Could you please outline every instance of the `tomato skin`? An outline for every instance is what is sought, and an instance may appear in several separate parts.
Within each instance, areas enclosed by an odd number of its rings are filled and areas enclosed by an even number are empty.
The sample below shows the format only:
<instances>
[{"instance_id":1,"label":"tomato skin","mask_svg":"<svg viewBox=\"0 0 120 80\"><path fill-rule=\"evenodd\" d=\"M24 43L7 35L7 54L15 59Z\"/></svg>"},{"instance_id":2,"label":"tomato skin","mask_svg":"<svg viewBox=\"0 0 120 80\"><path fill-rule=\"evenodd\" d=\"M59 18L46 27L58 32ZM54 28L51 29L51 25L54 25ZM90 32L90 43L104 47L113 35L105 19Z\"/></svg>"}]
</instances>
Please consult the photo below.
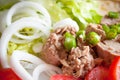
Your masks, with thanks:
<instances>
[{"instance_id":1,"label":"tomato skin","mask_svg":"<svg viewBox=\"0 0 120 80\"><path fill-rule=\"evenodd\" d=\"M113 61L111 65L110 66L110 75L109 73L110 77L110 80L120 80L120 57L116 57Z\"/></svg>"},{"instance_id":2,"label":"tomato skin","mask_svg":"<svg viewBox=\"0 0 120 80\"><path fill-rule=\"evenodd\" d=\"M0 69L0 80L21 80L12 70L11 68L8 68L4 69Z\"/></svg>"},{"instance_id":3,"label":"tomato skin","mask_svg":"<svg viewBox=\"0 0 120 80\"><path fill-rule=\"evenodd\" d=\"M101 66L99 66L94 68L85 76L85 80L110 80L108 79L109 77L109 69L106 68Z\"/></svg>"},{"instance_id":4,"label":"tomato skin","mask_svg":"<svg viewBox=\"0 0 120 80\"><path fill-rule=\"evenodd\" d=\"M80 80L82 79L78 79L72 76L69 76L61 74L55 74L57 75L53 75L50 80Z\"/></svg>"}]
</instances>

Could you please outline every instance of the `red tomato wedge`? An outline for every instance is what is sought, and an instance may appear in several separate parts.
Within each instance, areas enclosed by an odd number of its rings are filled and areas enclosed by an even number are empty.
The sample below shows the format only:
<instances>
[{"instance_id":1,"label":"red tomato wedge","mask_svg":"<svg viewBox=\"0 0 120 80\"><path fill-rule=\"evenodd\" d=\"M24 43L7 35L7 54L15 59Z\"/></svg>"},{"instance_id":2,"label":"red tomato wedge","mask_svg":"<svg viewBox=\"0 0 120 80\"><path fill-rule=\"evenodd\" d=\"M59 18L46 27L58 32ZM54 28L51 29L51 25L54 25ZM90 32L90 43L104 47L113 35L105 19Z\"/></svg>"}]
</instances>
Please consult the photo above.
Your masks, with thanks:
<instances>
[{"instance_id":1,"label":"red tomato wedge","mask_svg":"<svg viewBox=\"0 0 120 80\"><path fill-rule=\"evenodd\" d=\"M116 57L113 61L110 67L110 80L120 80L120 57Z\"/></svg>"},{"instance_id":2,"label":"red tomato wedge","mask_svg":"<svg viewBox=\"0 0 120 80\"><path fill-rule=\"evenodd\" d=\"M93 69L85 76L85 80L108 80L109 74L109 69L106 68L101 66L97 66L99 67L96 67Z\"/></svg>"},{"instance_id":3,"label":"red tomato wedge","mask_svg":"<svg viewBox=\"0 0 120 80\"><path fill-rule=\"evenodd\" d=\"M7 68L5 69L0 69L0 80L22 80L11 70L13 69Z\"/></svg>"},{"instance_id":4,"label":"red tomato wedge","mask_svg":"<svg viewBox=\"0 0 120 80\"><path fill-rule=\"evenodd\" d=\"M61 74L55 74L57 75L53 75L50 80L80 80L82 79L78 79L72 76L68 76Z\"/></svg>"}]
</instances>

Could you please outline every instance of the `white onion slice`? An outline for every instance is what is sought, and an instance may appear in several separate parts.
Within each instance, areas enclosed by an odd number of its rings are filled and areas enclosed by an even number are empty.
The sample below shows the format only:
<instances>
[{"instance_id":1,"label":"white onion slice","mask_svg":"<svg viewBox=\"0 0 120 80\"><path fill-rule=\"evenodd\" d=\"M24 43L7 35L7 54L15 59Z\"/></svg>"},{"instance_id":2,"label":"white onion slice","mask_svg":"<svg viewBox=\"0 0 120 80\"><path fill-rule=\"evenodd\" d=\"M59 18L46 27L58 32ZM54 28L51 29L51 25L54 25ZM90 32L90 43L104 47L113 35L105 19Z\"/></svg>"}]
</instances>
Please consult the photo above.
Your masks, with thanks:
<instances>
[{"instance_id":1,"label":"white onion slice","mask_svg":"<svg viewBox=\"0 0 120 80\"><path fill-rule=\"evenodd\" d=\"M9 26L12 22L12 18L13 16L18 10L23 9L27 7L27 8L34 9L38 11L44 15L43 19L41 20L45 20L43 21L47 22L48 25L51 25L51 20L49 14L45 8L39 4L34 2L28 1L22 1L16 4L11 8L10 9L8 12L7 19L7 25Z\"/></svg>"},{"instance_id":2,"label":"white onion slice","mask_svg":"<svg viewBox=\"0 0 120 80\"><path fill-rule=\"evenodd\" d=\"M33 17L29 17L27 18L23 18L18 21L25 22L23 21L30 22L31 22L32 19L32 22L41 23L43 25L39 25L39 27L45 27L48 28L46 30L50 31L50 27L46 27L47 26L46 23L38 18ZM17 32L18 33L15 33L16 36L23 39L32 40L38 38L44 34L40 34L38 29L36 29L35 33L31 36L29 36L23 35ZM42 30L45 29L45 28L42 29L42 28L40 29ZM21 25L22 25L22 24L21 23ZM29 26L30 26L30 25L29 24Z\"/></svg>"},{"instance_id":3,"label":"white onion slice","mask_svg":"<svg viewBox=\"0 0 120 80\"><path fill-rule=\"evenodd\" d=\"M33 79L35 80L39 80L39 77L42 72L50 73L48 72L51 71L59 73L62 73L61 69L52 65L48 64L41 64L39 65L34 69L33 74ZM52 73L51 75L53 75Z\"/></svg>"},{"instance_id":4,"label":"white onion slice","mask_svg":"<svg viewBox=\"0 0 120 80\"><path fill-rule=\"evenodd\" d=\"M16 36L23 39L30 40L36 39L43 35L43 34L38 33L34 33L32 36L28 36L20 34L21 33L15 33ZM36 32L37 32L37 31L36 30Z\"/></svg>"},{"instance_id":5,"label":"white onion slice","mask_svg":"<svg viewBox=\"0 0 120 80\"><path fill-rule=\"evenodd\" d=\"M6 11L1 11L0 14L0 32L2 33L5 29L7 24L6 23L6 17L8 10L4 10Z\"/></svg>"},{"instance_id":6,"label":"white onion slice","mask_svg":"<svg viewBox=\"0 0 120 80\"><path fill-rule=\"evenodd\" d=\"M34 80L30 74L26 71L20 63L21 60L27 61L32 63L36 65L43 64L44 62L35 56L32 55L26 52L20 51L14 51L11 57L10 62L11 67L16 74L23 80Z\"/></svg>"},{"instance_id":7,"label":"white onion slice","mask_svg":"<svg viewBox=\"0 0 120 80\"><path fill-rule=\"evenodd\" d=\"M24 9L17 11L15 15L14 14L12 18L12 22L13 22L21 18L28 17L37 17L38 19L38 14L33 10L28 8L24 8Z\"/></svg>"},{"instance_id":8,"label":"white onion slice","mask_svg":"<svg viewBox=\"0 0 120 80\"><path fill-rule=\"evenodd\" d=\"M16 12L15 15L22 13L28 14L28 15L36 17L38 16L36 12L34 12L36 11L28 7L24 7L24 9L21 9Z\"/></svg>"},{"instance_id":9,"label":"white onion slice","mask_svg":"<svg viewBox=\"0 0 120 80\"><path fill-rule=\"evenodd\" d=\"M13 38L9 41L19 44L23 44L31 42L33 40L21 40L18 38Z\"/></svg>"},{"instance_id":10,"label":"white onion slice","mask_svg":"<svg viewBox=\"0 0 120 80\"><path fill-rule=\"evenodd\" d=\"M10 27L7 27L5 31L3 33L1 37L0 45L1 43L0 48L1 50L0 55L1 63L4 68L5 68L9 67L7 53L8 42L9 42L13 34L17 32L17 31L22 29L27 26L29 26L31 28L35 28L41 30L42 30L42 32L46 35L50 34L49 33L49 29L48 31L47 28L42 26L41 23L35 22L37 21L32 20L28 22L29 21L26 21L22 20L24 21L19 20L15 22L10 25Z\"/></svg>"},{"instance_id":11,"label":"white onion slice","mask_svg":"<svg viewBox=\"0 0 120 80\"><path fill-rule=\"evenodd\" d=\"M58 28L62 28L66 26L70 26L75 28L77 32L79 29L79 27L77 23L71 19L70 18L66 18L66 19L60 21L56 23L53 27L54 30Z\"/></svg>"}]
</instances>

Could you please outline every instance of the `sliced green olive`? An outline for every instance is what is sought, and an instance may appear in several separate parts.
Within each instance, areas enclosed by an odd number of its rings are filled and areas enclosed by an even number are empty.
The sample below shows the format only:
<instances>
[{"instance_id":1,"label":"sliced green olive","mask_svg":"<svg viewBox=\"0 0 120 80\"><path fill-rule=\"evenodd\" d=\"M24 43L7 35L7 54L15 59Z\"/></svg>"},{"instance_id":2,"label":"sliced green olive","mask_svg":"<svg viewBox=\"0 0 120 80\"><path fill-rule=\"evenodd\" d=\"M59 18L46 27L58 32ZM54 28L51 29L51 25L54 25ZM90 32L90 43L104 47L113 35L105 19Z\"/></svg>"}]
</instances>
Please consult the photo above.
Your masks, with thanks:
<instances>
[{"instance_id":1,"label":"sliced green olive","mask_svg":"<svg viewBox=\"0 0 120 80\"><path fill-rule=\"evenodd\" d=\"M85 37L85 30L80 30L76 33L77 35L77 37L83 38L84 41Z\"/></svg>"},{"instance_id":2,"label":"sliced green olive","mask_svg":"<svg viewBox=\"0 0 120 80\"><path fill-rule=\"evenodd\" d=\"M100 36L95 32L91 32L86 35L86 40L89 44L94 45L96 45L99 41L100 43Z\"/></svg>"},{"instance_id":3,"label":"sliced green olive","mask_svg":"<svg viewBox=\"0 0 120 80\"><path fill-rule=\"evenodd\" d=\"M102 27L105 32L105 33L109 32L110 29L109 26L108 26L104 24L103 23Z\"/></svg>"},{"instance_id":4,"label":"sliced green olive","mask_svg":"<svg viewBox=\"0 0 120 80\"><path fill-rule=\"evenodd\" d=\"M119 18L119 13L118 12L114 12L110 11L108 14L109 17L112 18Z\"/></svg>"},{"instance_id":5,"label":"sliced green olive","mask_svg":"<svg viewBox=\"0 0 120 80\"><path fill-rule=\"evenodd\" d=\"M116 25L109 26L112 28L110 29L116 29L116 30L119 35L120 31L120 24L118 24Z\"/></svg>"},{"instance_id":6,"label":"sliced green olive","mask_svg":"<svg viewBox=\"0 0 120 80\"><path fill-rule=\"evenodd\" d=\"M114 39L117 35L117 33L116 29L110 29L109 33L108 31L106 35L107 39Z\"/></svg>"},{"instance_id":7,"label":"sliced green olive","mask_svg":"<svg viewBox=\"0 0 120 80\"><path fill-rule=\"evenodd\" d=\"M71 37L72 35L68 32L67 31L64 35L64 37Z\"/></svg>"},{"instance_id":8,"label":"sliced green olive","mask_svg":"<svg viewBox=\"0 0 120 80\"><path fill-rule=\"evenodd\" d=\"M65 36L64 47L68 50L70 50L74 47L76 47L76 40L74 36L67 32L66 31Z\"/></svg>"}]
</instances>

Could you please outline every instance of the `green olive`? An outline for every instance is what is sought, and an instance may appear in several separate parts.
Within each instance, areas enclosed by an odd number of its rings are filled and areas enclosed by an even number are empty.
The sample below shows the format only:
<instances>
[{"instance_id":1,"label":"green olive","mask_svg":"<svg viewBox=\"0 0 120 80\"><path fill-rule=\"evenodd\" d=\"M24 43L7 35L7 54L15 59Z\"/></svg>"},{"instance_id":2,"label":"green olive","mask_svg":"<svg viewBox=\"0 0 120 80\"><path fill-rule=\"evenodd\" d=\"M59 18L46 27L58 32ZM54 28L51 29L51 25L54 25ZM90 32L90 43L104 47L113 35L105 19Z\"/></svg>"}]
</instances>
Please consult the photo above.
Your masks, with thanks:
<instances>
[{"instance_id":1,"label":"green olive","mask_svg":"<svg viewBox=\"0 0 120 80\"><path fill-rule=\"evenodd\" d=\"M84 41L85 37L85 30L80 30L76 33L77 35L77 37L83 38Z\"/></svg>"},{"instance_id":2,"label":"green olive","mask_svg":"<svg viewBox=\"0 0 120 80\"><path fill-rule=\"evenodd\" d=\"M64 37L71 37L72 35L68 32L67 31L64 35Z\"/></svg>"},{"instance_id":3,"label":"green olive","mask_svg":"<svg viewBox=\"0 0 120 80\"><path fill-rule=\"evenodd\" d=\"M64 47L68 50L70 50L74 47L76 47L76 40L74 36L67 32L66 31L65 36Z\"/></svg>"},{"instance_id":4,"label":"green olive","mask_svg":"<svg viewBox=\"0 0 120 80\"><path fill-rule=\"evenodd\" d=\"M117 33L120 34L120 25L118 24L116 25L109 26L112 28L110 29L116 29Z\"/></svg>"},{"instance_id":5,"label":"green olive","mask_svg":"<svg viewBox=\"0 0 120 80\"><path fill-rule=\"evenodd\" d=\"M117 24L118 29L117 27L117 33L120 34L120 24Z\"/></svg>"},{"instance_id":6,"label":"green olive","mask_svg":"<svg viewBox=\"0 0 120 80\"><path fill-rule=\"evenodd\" d=\"M89 44L94 45L96 45L99 41L100 43L100 36L95 32L91 32L86 35L86 40Z\"/></svg>"},{"instance_id":7,"label":"green olive","mask_svg":"<svg viewBox=\"0 0 120 80\"><path fill-rule=\"evenodd\" d=\"M109 32L110 29L109 26L108 26L104 24L103 23L102 27L105 32L105 33Z\"/></svg>"},{"instance_id":8,"label":"green olive","mask_svg":"<svg viewBox=\"0 0 120 80\"><path fill-rule=\"evenodd\" d=\"M114 12L110 11L108 14L109 17L112 18L119 18L119 13L118 12Z\"/></svg>"},{"instance_id":9,"label":"green olive","mask_svg":"<svg viewBox=\"0 0 120 80\"><path fill-rule=\"evenodd\" d=\"M116 29L110 29L109 33L108 31L106 35L107 39L114 39L117 35L117 33Z\"/></svg>"}]
</instances>

